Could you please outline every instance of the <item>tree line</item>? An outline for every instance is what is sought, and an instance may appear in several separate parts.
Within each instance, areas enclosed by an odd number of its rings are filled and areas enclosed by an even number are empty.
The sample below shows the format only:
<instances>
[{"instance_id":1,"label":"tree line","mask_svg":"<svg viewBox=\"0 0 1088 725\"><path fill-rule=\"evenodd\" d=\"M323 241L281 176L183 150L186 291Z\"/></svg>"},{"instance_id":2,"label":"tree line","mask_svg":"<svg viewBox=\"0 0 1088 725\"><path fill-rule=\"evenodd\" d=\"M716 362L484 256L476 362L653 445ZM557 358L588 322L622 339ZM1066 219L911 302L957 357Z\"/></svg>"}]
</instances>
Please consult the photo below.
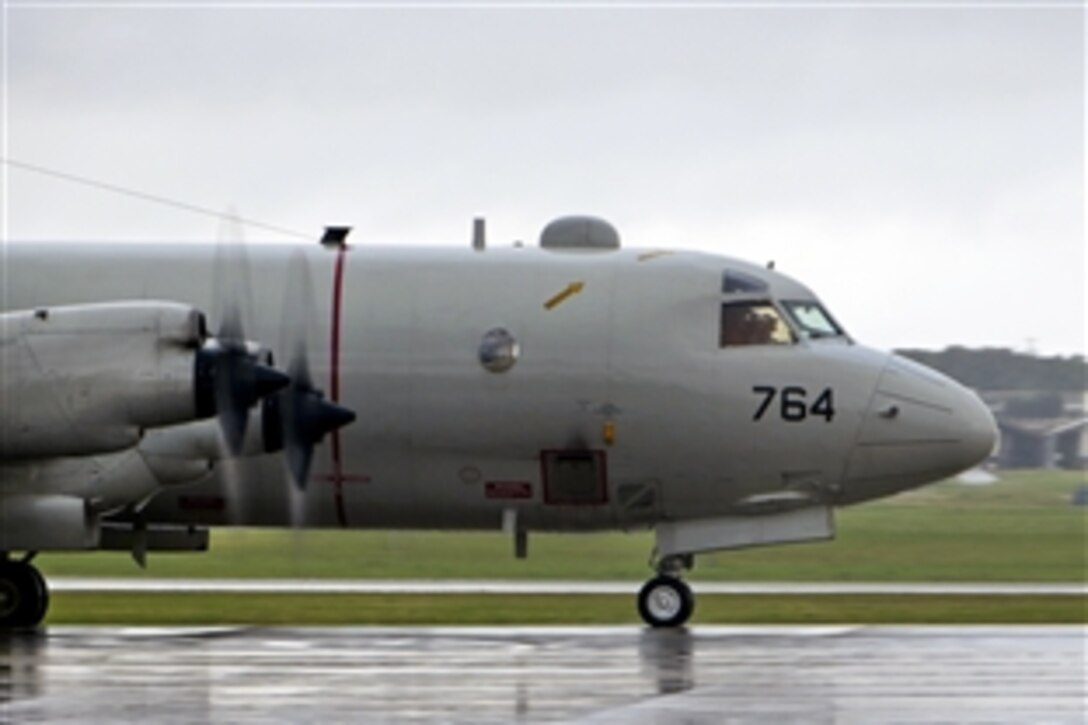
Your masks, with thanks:
<instances>
[{"instance_id":1,"label":"tree line","mask_svg":"<svg viewBox=\"0 0 1088 725\"><path fill-rule=\"evenodd\" d=\"M938 370L972 388L980 390L1014 390L1062 393L1085 391L1088 387L1088 363L1083 356L1056 357L1042 357L1000 348L971 349L955 346L938 352L912 349L896 350L897 353Z\"/></svg>"}]
</instances>

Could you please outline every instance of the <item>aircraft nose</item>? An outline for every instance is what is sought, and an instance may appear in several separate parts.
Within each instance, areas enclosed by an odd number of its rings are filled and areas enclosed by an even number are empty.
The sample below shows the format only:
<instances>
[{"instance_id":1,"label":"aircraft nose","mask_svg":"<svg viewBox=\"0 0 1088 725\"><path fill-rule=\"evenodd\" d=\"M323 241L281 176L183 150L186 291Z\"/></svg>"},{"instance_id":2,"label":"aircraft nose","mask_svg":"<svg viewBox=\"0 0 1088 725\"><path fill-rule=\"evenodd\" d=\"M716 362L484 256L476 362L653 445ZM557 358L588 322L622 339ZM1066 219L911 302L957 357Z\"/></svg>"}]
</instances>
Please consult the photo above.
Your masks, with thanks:
<instances>
[{"instance_id":1,"label":"aircraft nose","mask_svg":"<svg viewBox=\"0 0 1088 725\"><path fill-rule=\"evenodd\" d=\"M943 479L979 464L993 454L998 438L997 426L989 410L975 393L936 371L899 356L891 355L881 376L862 425L844 484L847 500L865 500Z\"/></svg>"},{"instance_id":2,"label":"aircraft nose","mask_svg":"<svg viewBox=\"0 0 1088 725\"><path fill-rule=\"evenodd\" d=\"M972 391L960 386L959 391L962 395L961 408L962 416L966 422L960 448L963 459L961 470L965 470L985 461L996 452L999 444L999 430L992 413L983 401Z\"/></svg>"}]
</instances>

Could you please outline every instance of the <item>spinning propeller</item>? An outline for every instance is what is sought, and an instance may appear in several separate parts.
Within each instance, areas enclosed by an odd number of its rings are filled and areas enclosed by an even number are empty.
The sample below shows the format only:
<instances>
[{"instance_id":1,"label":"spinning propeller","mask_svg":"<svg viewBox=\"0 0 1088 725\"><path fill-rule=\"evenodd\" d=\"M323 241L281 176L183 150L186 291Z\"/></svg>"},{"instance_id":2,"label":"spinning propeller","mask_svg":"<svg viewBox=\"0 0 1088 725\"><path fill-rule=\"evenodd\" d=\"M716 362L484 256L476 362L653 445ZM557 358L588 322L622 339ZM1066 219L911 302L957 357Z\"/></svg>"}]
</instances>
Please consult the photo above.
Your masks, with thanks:
<instances>
[{"instance_id":1,"label":"spinning propeller","mask_svg":"<svg viewBox=\"0 0 1088 725\"><path fill-rule=\"evenodd\" d=\"M197 416L202 417L217 416L230 455L237 455L242 451L250 410L257 402L290 384L290 376L261 363L257 351L246 342L238 315L226 315L218 333L197 352L195 367Z\"/></svg>"},{"instance_id":2,"label":"spinning propeller","mask_svg":"<svg viewBox=\"0 0 1088 725\"><path fill-rule=\"evenodd\" d=\"M197 353L195 368L197 417L217 417L228 454L238 456L243 449L250 410L257 402L289 384L288 376L263 362L258 347L246 339L244 320L252 305L241 220L236 211L232 207L221 217L213 282L213 310L220 327Z\"/></svg>"},{"instance_id":3,"label":"spinning propeller","mask_svg":"<svg viewBox=\"0 0 1088 725\"><path fill-rule=\"evenodd\" d=\"M262 421L266 451L283 449L291 479L299 491L305 491L315 445L327 434L353 422L357 415L349 409L327 400L323 392L315 386L310 371L307 333L314 328L313 291L309 268L305 255L299 250L291 256L285 290L281 337L282 348L291 352L287 372L290 382L275 394L264 399Z\"/></svg>"},{"instance_id":4,"label":"spinning propeller","mask_svg":"<svg viewBox=\"0 0 1088 725\"><path fill-rule=\"evenodd\" d=\"M248 264L238 216L230 211L220 232L220 243L216 261L214 294L220 328L198 353L196 366L198 414L202 417L217 416L228 453L235 458L246 448L246 431L252 407L261 402L261 449L267 453L283 451L292 483L299 492L305 489L315 446L329 433L356 420L355 412L326 400L324 394L314 384L309 365L307 335L315 326L313 287L305 254L300 249L293 253L288 264L284 295L280 349L290 355L285 373L273 368L271 355L246 338L244 321L247 311L252 309Z\"/></svg>"}]
</instances>

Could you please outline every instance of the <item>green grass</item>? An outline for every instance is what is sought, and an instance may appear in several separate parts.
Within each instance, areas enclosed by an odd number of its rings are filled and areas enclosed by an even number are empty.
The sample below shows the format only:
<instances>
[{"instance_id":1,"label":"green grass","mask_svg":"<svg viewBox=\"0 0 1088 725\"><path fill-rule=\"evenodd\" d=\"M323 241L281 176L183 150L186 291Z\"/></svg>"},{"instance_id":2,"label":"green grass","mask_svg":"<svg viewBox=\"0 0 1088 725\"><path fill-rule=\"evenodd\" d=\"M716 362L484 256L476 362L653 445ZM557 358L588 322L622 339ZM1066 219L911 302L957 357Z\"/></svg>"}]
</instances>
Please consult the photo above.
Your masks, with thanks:
<instances>
[{"instance_id":1,"label":"green grass","mask_svg":"<svg viewBox=\"0 0 1088 725\"><path fill-rule=\"evenodd\" d=\"M550 625L637 624L639 620L631 597L611 595L424 595L196 594L123 594L57 593L48 620L48 624L205 625L245 624L250 625ZM692 622L699 624L885 624L983 624L1088 623L1084 600L1078 597L1049 597L891 596L879 595L773 596L701 595Z\"/></svg>"},{"instance_id":2,"label":"green grass","mask_svg":"<svg viewBox=\"0 0 1088 725\"><path fill-rule=\"evenodd\" d=\"M1072 492L1085 481L1083 474L1073 472L1021 472L1005 474L1001 482L984 487L945 483L837 512L838 534L836 541L729 552L699 557L693 581L965 581L1054 582L1085 581L1088 574L1088 508L1071 506ZM452 578L487 579L643 580L649 572L647 562L653 543L652 534L532 534L528 560L514 560L510 538L500 533L305 531L221 529L212 532L212 551L204 554L151 554L148 571L141 571L122 553L42 554L36 561L46 575L183 577L435 579Z\"/></svg>"},{"instance_id":3,"label":"green grass","mask_svg":"<svg viewBox=\"0 0 1088 725\"><path fill-rule=\"evenodd\" d=\"M1007 474L999 484L977 488L950 482L839 512L837 541L721 553L699 558L691 579L697 581L941 581L1082 582L1086 580L1088 509L1070 506L1072 493L1085 479L1078 473L1035 472ZM514 560L510 539L500 533L214 530L211 553L152 555L146 573L120 553L44 554L36 560L46 575L256 578L341 578L645 580L652 538L651 534L532 535L529 560ZM57 592L47 620L48 624L260 625L615 624L639 622L632 596L547 595L159 594ZM846 595L785 596L700 595L693 623L790 623L825 624L852 623L1088 623L1085 599L1077 596L1027 596L1005 597Z\"/></svg>"}]
</instances>

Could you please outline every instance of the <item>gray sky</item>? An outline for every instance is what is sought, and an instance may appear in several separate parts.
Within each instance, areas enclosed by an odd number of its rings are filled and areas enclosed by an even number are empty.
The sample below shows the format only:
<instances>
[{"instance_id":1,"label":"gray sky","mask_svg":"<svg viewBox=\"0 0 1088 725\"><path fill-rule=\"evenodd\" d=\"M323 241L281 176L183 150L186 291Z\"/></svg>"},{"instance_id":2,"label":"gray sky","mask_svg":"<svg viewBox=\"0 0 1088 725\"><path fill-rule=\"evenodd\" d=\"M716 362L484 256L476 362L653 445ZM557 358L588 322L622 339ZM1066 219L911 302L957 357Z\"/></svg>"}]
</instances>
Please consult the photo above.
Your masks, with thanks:
<instances>
[{"instance_id":1,"label":"gray sky","mask_svg":"<svg viewBox=\"0 0 1088 725\"><path fill-rule=\"evenodd\" d=\"M972 7L743 4L706 7L394 7L188 6L158 4L58 6L0 0L4 5L4 156L218 209L234 204L244 216L307 232L331 222L352 223L357 243L467 244L471 216L484 214L492 243L534 238L548 219L566 213L597 213L617 225L626 245L696 248L763 262L767 260L813 287L857 339L881 347L1002 346L1068 355L1085 351L1085 11L1075 6ZM5 182L3 227L6 238L213 238L216 221L2 167Z\"/></svg>"}]
</instances>

